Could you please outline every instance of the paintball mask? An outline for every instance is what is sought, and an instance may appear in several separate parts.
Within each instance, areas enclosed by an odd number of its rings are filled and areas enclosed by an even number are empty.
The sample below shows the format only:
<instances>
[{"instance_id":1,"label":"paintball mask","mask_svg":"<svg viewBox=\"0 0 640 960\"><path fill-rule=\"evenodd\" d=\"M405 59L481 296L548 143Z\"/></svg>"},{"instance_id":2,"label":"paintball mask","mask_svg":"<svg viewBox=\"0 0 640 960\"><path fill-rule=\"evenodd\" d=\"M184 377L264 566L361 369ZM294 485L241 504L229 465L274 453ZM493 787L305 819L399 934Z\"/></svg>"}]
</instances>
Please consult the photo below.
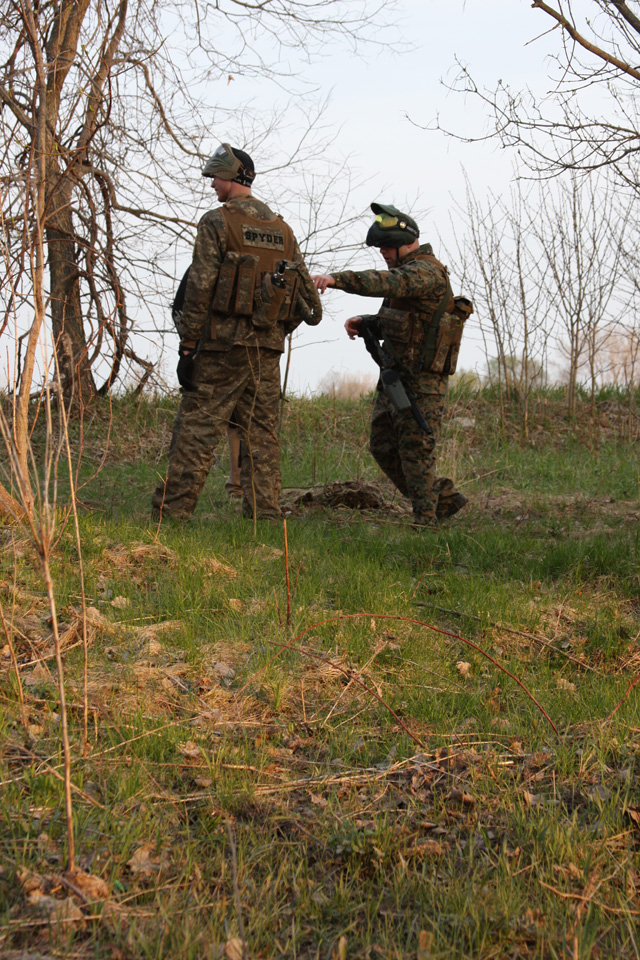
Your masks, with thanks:
<instances>
[{"instance_id":1,"label":"paintball mask","mask_svg":"<svg viewBox=\"0 0 640 960\"><path fill-rule=\"evenodd\" d=\"M237 148L233 148L227 143L223 143L207 161L202 169L202 175L209 178L218 177L219 179L236 182L244 186L251 186L255 176L255 170L253 162L247 153Z\"/></svg>"},{"instance_id":2,"label":"paintball mask","mask_svg":"<svg viewBox=\"0 0 640 960\"><path fill-rule=\"evenodd\" d=\"M372 203L371 208L376 217L366 236L366 246L397 248L411 244L419 237L420 231L415 221L392 205L384 205L377 203Z\"/></svg>"}]
</instances>

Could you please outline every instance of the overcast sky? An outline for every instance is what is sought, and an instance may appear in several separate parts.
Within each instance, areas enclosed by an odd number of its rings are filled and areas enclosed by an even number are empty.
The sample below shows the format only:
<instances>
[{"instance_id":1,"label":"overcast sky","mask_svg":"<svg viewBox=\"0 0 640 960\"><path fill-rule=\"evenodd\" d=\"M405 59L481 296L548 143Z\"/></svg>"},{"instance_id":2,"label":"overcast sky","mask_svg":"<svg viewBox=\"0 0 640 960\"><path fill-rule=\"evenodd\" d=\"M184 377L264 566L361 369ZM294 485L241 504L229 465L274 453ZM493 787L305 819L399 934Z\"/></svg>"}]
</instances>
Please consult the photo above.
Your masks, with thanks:
<instances>
[{"instance_id":1,"label":"overcast sky","mask_svg":"<svg viewBox=\"0 0 640 960\"><path fill-rule=\"evenodd\" d=\"M478 135L491 131L490 121L478 101L446 90L459 71L456 60L468 65L478 85L493 89L500 79L516 89L532 86L540 93L550 87L548 54L560 41L547 33L550 19L532 8L529 0L413 0L399 0L395 52L384 46L364 48L360 57L351 55L346 45L333 44L320 61L311 65L293 62L306 81L331 97L321 121L339 133L330 151L348 158L353 177L358 183L348 198L358 211L366 211L372 199L390 203L415 214L421 225L421 240L433 243L435 253L446 259L442 247L451 243L455 200L464 198L464 169L478 198L491 189L496 195L508 191L516 159L491 140L470 145L420 127L432 125L438 116L442 126L463 134ZM361 311L375 312L379 303L329 291L323 297L329 313L319 328L306 328L296 340L290 384L298 393L313 389L330 373L373 371L372 362L359 341L350 342L343 330L344 319ZM226 108L251 101L267 111L286 102L284 90L239 76L211 91L216 103ZM483 370L484 363L477 326L466 333L459 366ZM364 269L376 263L376 253L363 247L349 266ZM278 206L269 184L257 177L254 192ZM338 269L345 264L339 252L315 268ZM189 263L188 249L177 254L176 273ZM332 189L339 198L347 188L346 180L337 177ZM268 162L263 146L255 158L258 170ZM456 286L456 263L449 263L454 293L464 292ZM211 131L224 140L234 132L218 129ZM194 199L206 206L209 202L209 193ZM287 134L295 139L295 126ZM292 219L294 232L301 232Z\"/></svg>"}]
</instances>

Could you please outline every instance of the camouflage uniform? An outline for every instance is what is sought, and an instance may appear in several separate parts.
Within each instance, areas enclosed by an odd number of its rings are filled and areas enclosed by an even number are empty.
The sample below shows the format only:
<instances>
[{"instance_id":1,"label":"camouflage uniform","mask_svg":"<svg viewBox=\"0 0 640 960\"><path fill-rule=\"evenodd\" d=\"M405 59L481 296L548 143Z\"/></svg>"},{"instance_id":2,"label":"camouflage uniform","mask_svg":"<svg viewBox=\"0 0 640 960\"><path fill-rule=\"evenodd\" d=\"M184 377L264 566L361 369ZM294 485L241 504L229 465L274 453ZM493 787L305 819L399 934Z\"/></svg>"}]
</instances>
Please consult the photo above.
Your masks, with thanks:
<instances>
[{"instance_id":1,"label":"camouflage uniform","mask_svg":"<svg viewBox=\"0 0 640 960\"><path fill-rule=\"evenodd\" d=\"M216 313L215 307L220 295L221 266L229 249L227 222L221 207L206 213L199 223L182 315L177 324L181 340L198 342L191 380L197 389L183 392L171 439L167 480L154 491L152 503L155 510L174 517L188 517L193 513L212 464L217 441L225 434L234 409L242 437L241 479L244 515L274 518L281 516L278 500L281 486L280 459L277 426L280 391L280 356L284 349L285 336L303 321L314 324L320 321L322 311L317 293L310 279L297 243L283 221L279 221L292 238L292 259L301 265L295 301L286 322L254 324L255 314ZM249 221L274 221L274 214L267 205L250 195L232 197L225 205L236 218L239 213ZM254 302L257 310L261 294L256 289Z\"/></svg>"},{"instance_id":2,"label":"camouflage uniform","mask_svg":"<svg viewBox=\"0 0 640 960\"><path fill-rule=\"evenodd\" d=\"M397 266L390 270L346 271L332 274L337 289L363 296L384 297L383 307L390 309L387 317L378 317L374 331L401 370L403 385L413 396L433 433L428 437L420 428L409 410L397 411L382 391L380 385L372 414L369 449L380 467L403 495L412 502L415 522L430 525L452 513L451 498L461 497L449 479L437 477L435 449L445 408L447 389L447 374L422 372L421 365L429 323L449 288L446 269L434 258L431 245L424 244L399 259ZM400 313L393 318L393 311Z\"/></svg>"}]
</instances>

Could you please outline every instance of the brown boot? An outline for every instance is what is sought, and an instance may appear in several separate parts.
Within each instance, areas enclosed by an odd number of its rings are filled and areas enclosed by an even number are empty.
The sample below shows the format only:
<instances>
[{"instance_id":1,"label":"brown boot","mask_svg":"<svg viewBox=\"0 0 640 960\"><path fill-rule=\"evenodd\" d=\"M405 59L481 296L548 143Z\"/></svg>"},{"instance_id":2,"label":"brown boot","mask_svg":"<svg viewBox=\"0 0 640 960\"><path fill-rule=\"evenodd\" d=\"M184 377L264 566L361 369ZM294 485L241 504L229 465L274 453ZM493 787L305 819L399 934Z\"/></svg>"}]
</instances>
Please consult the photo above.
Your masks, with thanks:
<instances>
[{"instance_id":1,"label":"brown boot","mask_svg":"<svg viewBox=\"0 0 640 960\"><path fill-rule=\"evenodd\" d=\"M447 519L454 515L468 503L468 499L460 491L456 490L452 481L448 478L441 478L438 482L439 490L439 494L436 512L436 516L439 521Z\"/></svg>"}]
</instances>

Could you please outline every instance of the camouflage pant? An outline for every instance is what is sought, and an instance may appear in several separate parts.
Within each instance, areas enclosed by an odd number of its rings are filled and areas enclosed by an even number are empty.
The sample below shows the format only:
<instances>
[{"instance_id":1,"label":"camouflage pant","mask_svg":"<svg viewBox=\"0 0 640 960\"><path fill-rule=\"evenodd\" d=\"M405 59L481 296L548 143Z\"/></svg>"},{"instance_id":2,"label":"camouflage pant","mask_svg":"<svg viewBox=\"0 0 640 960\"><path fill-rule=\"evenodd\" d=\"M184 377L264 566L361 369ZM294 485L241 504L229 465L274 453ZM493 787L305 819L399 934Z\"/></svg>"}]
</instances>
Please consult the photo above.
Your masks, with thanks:
<instances>
[{"instance_id":1,"label":"camouflage pant","mask_svg":"<svg viewBox=\"0 0 640 960\"><path fill-rule=\"evenodd\" d=\"M446 482L454 489L450 481L439 480L436 471L435 448L445 407L447 384L446 377L424 374L415 379L411 384L412 393L432 432L432 436L427 436L420 428L410 411L397 411L382 392L378 393L372 415L370 437L370 451L380 467L401 493L411 501L416 520L424 522L435 522L440 488Z\"/></svg>"},{"instance_id":2,"label":"camouflage pant","mask_svg":"<svg viewBox=\"0 0 640 960\"><path fill-rule=\"evenodd\" d=\"M196 357L193 379L198 388L197 392L183 391L173 430L166 481L155 490L151 500L154 508L172 517L189 517L193 513L212 464L216 445L225 434L233 412L242 436L241 482L243 493L243 515L261 517L278 518L281 514L278 502L281 487L280 454L277 433L280 391L280 352L253 347L237 346L228 351L204 351Z\"/></svg>"}]
</instances>

